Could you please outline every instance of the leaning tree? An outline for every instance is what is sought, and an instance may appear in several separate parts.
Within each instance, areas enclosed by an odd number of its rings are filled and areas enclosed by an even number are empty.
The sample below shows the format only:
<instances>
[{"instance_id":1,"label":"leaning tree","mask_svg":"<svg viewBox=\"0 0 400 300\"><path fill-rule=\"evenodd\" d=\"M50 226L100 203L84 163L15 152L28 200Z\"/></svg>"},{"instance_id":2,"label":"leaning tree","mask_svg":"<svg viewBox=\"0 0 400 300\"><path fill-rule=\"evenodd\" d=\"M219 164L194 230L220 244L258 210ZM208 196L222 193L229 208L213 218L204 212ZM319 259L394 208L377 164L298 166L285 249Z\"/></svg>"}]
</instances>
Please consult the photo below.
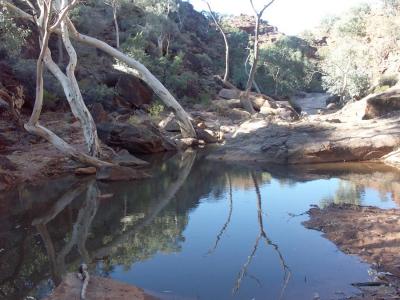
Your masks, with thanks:
<instances>
[{"instance_id":1,"label":"leaning tree","mask_svg":"<svg viewBox=\"0 0 400 300\"><path fill-rule=\"evenodd\" d=\"M28 0L24 0L24 4L20 7L10 0L0 0L0 6L13 13L16 18L21 18L29 21L37 28L39 35L40 54L37 61L35 102L32 114L29 120L25 125L25 129L29 132L44 138L50 142L58 149L70 157L81 162L97 167L110 164L100 160L100 145L95 124L92 117L83 100L75 75L75 70L77 63L77 54L72 43L71 38L79 42L96 48L110 55L127 66L126 70L143 80L167 106L174 110L178 120L183 137L196 137L196 133L191 123L189 116L182 107L171 94L151 72L142 64L102 41L92 37L82 34L77 31L69 17L69 12L78 4L78 0L37 0L36 4ZM82 152L70 145L54 133L40 124L39 121L43 105L44 84L43 75L45 67L53 74L61 84L73 114L80 122L87 147L86 152ZM69 62L64 72L54 61L49 46L49 39L52 34L60 35L69 58Z\"/></svg>"},{"instance_id":2,"label":"leaning tree","mask_svg":"<svg viewBox=\"0 0 400 300\"><path fill-rule=\"evenodd\" d=\"M210 14L217 28L221 33L224 40L225 48L225 72L224 74L223 81L225 84L229 81L228 80L230 69L230 49L227 35L219 21L218 21L216 16L212 9L210 4L209 1L203 0L203 1L207 6Z\"/></svg>"}]
</instances>

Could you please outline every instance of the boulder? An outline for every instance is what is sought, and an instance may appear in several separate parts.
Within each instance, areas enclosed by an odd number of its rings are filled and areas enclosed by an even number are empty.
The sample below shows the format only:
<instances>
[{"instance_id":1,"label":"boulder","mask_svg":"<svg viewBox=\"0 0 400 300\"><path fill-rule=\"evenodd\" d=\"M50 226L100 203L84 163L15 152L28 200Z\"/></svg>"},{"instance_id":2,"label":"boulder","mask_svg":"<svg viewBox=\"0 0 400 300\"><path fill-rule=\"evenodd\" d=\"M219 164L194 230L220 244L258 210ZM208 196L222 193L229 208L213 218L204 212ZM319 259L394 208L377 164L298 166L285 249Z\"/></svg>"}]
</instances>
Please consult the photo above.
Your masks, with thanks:
<instances>
[{"instance_id":1,"label":"boulder","mask_svg":"<svg viewBox=\"0 0 400 300\"><path fill-rule=\"evenodd\" d=\"M102 166L97 170L96 179L102 181L129 181L148 178L151 176L140 170L133 169L128 167L120 166Z\"/></svg>"},{"instance_id":2,"label":"boulder","mask_svg":"<svg viewBox=\"0 0 400 300\"><path fill-rule=\"evenodd\" d=\"M174 114L172 112L171 114L161 121L158 125L161 128L169 132L180 132L180 127L178 123Z\"/></svg>"},{"instance_id":3,"label":"boulder","mask_svg":"<svg viewBox=\"0 0 400 300\"><path fill-rule=\"evenodd\" d=\"M129 151L128 151L124 149L120 150L112 160L112 162L117 164L121 166L144 166L149 164L149 163L136 157L129 153Z\"/></svg>"},{"instance_id":4,"label":"boulder","mask_svg":"<svg viewBox=\"0 0 400 300\"><path fill-rule=\"evenodd\" d=\"M128 150L131 153L135 153L148 154L176 150L176 145L166 137L164 137L153 125L144 123L133 125L122 123L102 123L97 125L99 137L103 142L112 147L116 147Z\"/></svg>"},{"instance_id":5,"label":"boulder","mask_svg":"<svg viewBox=\"0 0 400 300\"><path fill-rule=\"evenodd\" d=\"M137 78L133 76L126 74L122 74L119 78L117 83L115 87L118 96L135 107L139 107L145 104L150 104L152 100L153 96L153 92L144 82Z\"/></svg>"},{"instance_id":6,"label":"boulder","mask_svg":"<svg viewBox=\"0 0 400 300\"><path fill-rule=\"evenodd\" d=\"M340 97L335 95L333 96L331 96L326 99L326 105L328 105L332 103L339 104L340 102Z\"/></svg>"},{"instance_id":7,"label":"boulder","mask_svg":"<svg viewBox=\"0 0 400 300\"><path fill-rule=\"evenodd\" d=\"M218 95L220 98L227 99L235 99L239 98L240 94L240 92L239 90L231 89L221 89Z\"/></svg>"},{"instance_id":8,"label":"boulder","mask_svg":"<svg viewBox=\"0 0 400 300\"><path fill-rule=\"evenodd\" d=\"M327 105L326 109L329 110L336 110L338 107L336 103L331 103Z\"/></svg>"},{"instance_id":9,"label":"boulder","mask_svg":"<svg viewBox=\"0 0 400 300\"><path fill-rule=\"evenodd\" d=\"M222 110L226 109L241 108L242 108L242 105L239 99L231 99L227 100L214 100L213 103L217 108Z\"/></svg>"},{"instance_id":10,"label":"boulder","mask_svg":"<svg viewBox=\"0 0 400 300\"><path fill-rule=\"evenodd\" d=\"M198 128L196 128L197 137L199 140L203 140L206 144L217 143L218 141L218 136L213 132L210 130Z\"/></svg>"},{"instance_id":11,"label":"boulder","mask_svg":"<svg viewBox=\"0 0 400 300\"><path fill-rule=\"evenodd\" d=\"M367 98L366 103L365 113L363 119L370 119L377 118L392 112L400 110L400 88L394 88L385 92L375 95L371 97Z\"/></svg>"},{"instance_id":12,"label":"boulder","mask_svg":"<svg viewBox=\"0 0 400 300\"><path fill-rule=\"evenodd\" d=\"M256 111L260 111L261 107L265 104L264 103L268 101L268 100L263 97L259 96L254 96L256 97L252 97L251 100L253 106Z\"/></svg>"},{"instance_id":13,"label":"boulder","mask_svg":"<svg viewBox=\"0 0 400 300\"><path fill-rule=\"evenodd\" d=\"M102 123L109 121L109 118L107 113L104 109L103 105L100 103L95 103L92 107L90 111L94 120L95 124Z\"/></svg>"},{"instance_id":14,"label":"boulder","mask_svg":"<svg viewBox=\"0 0 400 300\"><path fill-rule=\"evenodd\" d=\"M298 114L296 112L291 106L289 102L285 101L276 102L274 101L268 101L267 99L263 105L260 110L260 113L267 116L271 116L270 115L279 117L282 119L289 121L293 120L298 118Z\"/></svg>"},{"instance_id":15,"label":"boulder","mask_svg":"<svg viewBox=\"0 0 400 300\"><path fill-rule=\"evenodd\" d=\"M235 108L235 109L228 110L226 113L227 117L228 117L234 121L238 121L251 118L251 114L248 112L242 109Z\"/></svg>"}]
</instances>

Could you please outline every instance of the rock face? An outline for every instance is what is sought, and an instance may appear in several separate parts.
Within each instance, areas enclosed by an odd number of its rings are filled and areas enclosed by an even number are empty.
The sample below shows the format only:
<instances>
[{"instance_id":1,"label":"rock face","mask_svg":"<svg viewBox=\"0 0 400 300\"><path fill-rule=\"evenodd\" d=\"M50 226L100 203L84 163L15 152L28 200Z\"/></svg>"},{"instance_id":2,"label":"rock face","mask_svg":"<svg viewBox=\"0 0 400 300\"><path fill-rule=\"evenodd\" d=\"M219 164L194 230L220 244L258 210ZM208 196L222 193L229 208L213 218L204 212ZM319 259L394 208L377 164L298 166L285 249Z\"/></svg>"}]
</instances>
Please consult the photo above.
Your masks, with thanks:
<instances>
[{"instance_id":1,"label":"rock face","mask_svg":"<svg viewBox=\"0 0 400 300\"><path fill-rule=\"evenodd\" d=\"M399 116L379 121L379 126L372 121L333 123L317 119L308 121L304 120L296 123L280 122L271 122L264 120L250 120L241 125L232 138L226 141L225 145L209 156L212 159L236 160L241 161L260 161L272 163L289 164L319 163L328 162L361 161L378 159L396 149L400 143L400 114Z\"/></svg>"},{"instance_id":2,"label":"rock face","mask_svg":"<svg viewBox=\"0 0 400 300\"><path fill-rule=\"evenodd\" d=\"M90 111L94 120L95 124L102 123L109 121L108 113L105 111L103 106L101 103L97 103L93 105Z\"/></svg>"},{"instance_id":3,"label":"rock face","mask_svg":"<svg viewBox=\"0 0 400 300\"><path fill-rule=\"evenodd\" d=\"M366 105L364 119L371 119L383 116L389 113L400 110L400 91L399 87L383 93L374 96L366 100Z\"/></svg>"},{"instance_id":4,"label":"rock face","mask_svg":"<svg viewBox=\"0 0 400 300\"><path fill-rule=\"evenodd\" d=\"M388 114L393 113L400 111L400 88L396 87L393 87L382 93L370 95L358 101L352 101L346 104L341 110L336 113L331 115L332 118L337 118L343 120L349 121L360 120L368 120L383 117Z\"/></svg>"},{"instance_id":5,"label":"rock face","mask_svg":"<svg viewBox=\"0 0 400 300\"><path fill-rule=\"evenodd\" d=\"M236 16L231 18L226 21L231 26L247 33L254 36L255 30L255 20L254 16L241 14L240 16ZM262 20L260 26L260 41L263 42L275 41L275 40L284 35L278 31L277 27L269 25L268 22Z\"/></svg>"},{"instance_id":6,"label":"rock face","mask_svg":"<svg viewBox=\"0 0 400 300\"><path fill-rule=\"evenodd\" d=\"M127 102L135 107L139 107L145 104L150 104L153 97L153 93L151 89L143 82L139 79L135 77L128 75L121 75L118 81L116 86L116 90L120 98Z\"/></svg>"},{"instance_id":7,"label":"rock face","mask_svg":"<svg viewBox=\"0 0 400 300\"><path fill-rule=\"evenodd\" d=\"M161 135L157 129L150 125L146 126L145 124L138 124L134 126L129 124L115 123L102 123L97 125L98 133L101 140L108 145L112 147L116 147L128 150L131 153L136 153L147 154L175 150L175 145L165 137Z\"/></svg>"},{"instance_id":8,"label":"rock face","mask_svg":"<svg viewBox=\"0 0 400 300\"><path fill-rule=\"evenodd\" d=\"M240 95L240 92L238 90L230 89L221 89L218 95L220 98L227 99L238 99Z\"/></svg>"}]
</instances>

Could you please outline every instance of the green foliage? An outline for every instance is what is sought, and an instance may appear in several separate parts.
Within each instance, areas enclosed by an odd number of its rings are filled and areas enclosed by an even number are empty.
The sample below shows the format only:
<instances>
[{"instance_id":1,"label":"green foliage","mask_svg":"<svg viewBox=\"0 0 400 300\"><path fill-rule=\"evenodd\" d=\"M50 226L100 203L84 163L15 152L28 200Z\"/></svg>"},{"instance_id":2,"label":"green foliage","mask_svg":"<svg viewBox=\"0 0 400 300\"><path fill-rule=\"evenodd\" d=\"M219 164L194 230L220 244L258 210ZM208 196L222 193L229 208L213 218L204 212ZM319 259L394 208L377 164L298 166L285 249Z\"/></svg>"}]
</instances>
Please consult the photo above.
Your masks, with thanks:
<instances>
[{"instance_id":1,"label":"green foliage","mask_svg":"<svg viewBox=\"0 0 400 300\"><path fill-rule=\"evenodd\" d=\"M379 80L379 85L382 86L386 86L391 87L397 84L399 80L398 75L396 74L389 74L382 76Z\"/></svg>"},{"instance_id":2,"label":"green foliage","mask_svg":"<svg viewBox=\"0 0 400 300\"><path fill-rule=\"evenodd\" d=\"M109 87L104 84L95 84L92 82L84 85L80 84L82 95L87 102L90 103L111 103L116 93L114 88L113 87Z\"/></svg>"},{"instance_id":3,"label":"green foliage","mask_svg":"<svg viewBox=\"0 0 400 300\"><path fill-rule=\"evenodd\" d=\"M157 101L156 100L149 108L149 113L151 117L158 118L160 115L165 109L164 105L161 103Z\"/></svg>"},{"instance_id":4,"label":"green foliage","mask_svg":"<svg viewBox=\"0 0 400 300\"><path fill-rule=\"evenodd\" d=\"M260 49L260 62L262 65L259 71L259 75L263 75L263 79L259 81L262 77L258 76L258 83L263 86L265 90L274 91L274 94L289 95L298 90L307 90L315 77L316 71L317 70L315 64L308 58L307 53L310 46L307 42L301 39L293 37L284 37L273 44Z\"/></svg>"},{"instance_id":5,"label":"green foliage","mask_svg":"<svg viewBox=\"0 0 400 300\"><path fill-rule=\"evenodd\" d=\"M29 29L23 26L17 26L16 22L6 8L0 6L0 49L6 51L9 57L15 57L19 55L21 51L21 49L24 44L26 39L30 33Z\"/></svg>"},{"instance_id":6,"label":"green foliage","mask_svg":"<svg viewBox=\"0 0 400 300\"><path fill-rule=\"evenodd\" d=\"M230 69L230 76L232 83L240 89L244 89L246 86L248 75L245 73L244 64L248 55L248 51L247 49L249 42L249 35L246 33L237 29L228 28L228 37L230 45L230 58L231 62Z\"/></svg>"},{"instance_id":7,"label":"green foliage","mask_svg":"<svg viewBox=\"0 0 400 300\"><path fill-rule=\"evenodd\" d=\"M368 4L361 4L353 8L338 21L336 22L335 26L338 33L344 36L359 37L366 37L366 16L372 11Z\"/></svg>"},{"instance_id":8,"label":"green foliage","mask_svg":"<svg viewBox=\"0 0 400 300\"><path fill-rule=\"evenodd\" d=\"M394 71L390 67L397 64L398 57L399 27L394 19L388 18L378 11L373 11L370 6L366 4L362 4L350 10L345 14L330 24L328 45L319 50L322 58L321 67L323 74L323 85L329 93L341 96L343 100L365 96L371 86L377 86L376 91L381 91L397 83L398 78L381 78L383 63L390 74Z\"/></svg>"},{"instance_id":9,"label":"green foliage","mask_svg":"<svg viewBox=\"0 0 400 300\"><path fill-rule=\"evenodd\" d=\"M343 101L344 100L356 97L362 97L369 88L371 84L371 80L368 65L368 48L364 47L363 44L353 40L348 39L342 41L334 46L322 50L321 53L323 59L321 66L324 75L323 78L323 86L329 93L341 96Z\"/></svg>"}]
</instances>

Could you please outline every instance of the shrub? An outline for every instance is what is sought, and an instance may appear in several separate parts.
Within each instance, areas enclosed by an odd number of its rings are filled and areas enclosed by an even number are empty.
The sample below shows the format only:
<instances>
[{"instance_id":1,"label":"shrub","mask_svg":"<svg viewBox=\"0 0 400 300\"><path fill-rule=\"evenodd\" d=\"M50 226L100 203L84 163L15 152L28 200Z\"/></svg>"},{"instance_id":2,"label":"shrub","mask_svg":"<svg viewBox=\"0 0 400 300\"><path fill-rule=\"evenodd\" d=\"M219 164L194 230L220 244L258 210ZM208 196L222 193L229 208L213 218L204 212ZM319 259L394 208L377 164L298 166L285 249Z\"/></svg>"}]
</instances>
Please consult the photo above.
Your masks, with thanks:
<instances>
[{"instance_id":1,"label":"shrub","mask_svg":"<svg viewBox=\"0 0 400 300\"><path fill-rule=\"evenodd\" d=\"M391 87L397 84L399 79L397 74L389 74L391 75L386 75L382 76L379 80L379 86L386 86Z\"/></svg>"},{"instance_id":2,"label":"shrub","mask_svg":"<svg viewBox=\"0 0 400 300\"><path fill-rule=\"evenodd\" d=\"M9 57L15 57L19 55L21 51L21 49L24 44L26 39L30 33L30 31L27 27L23 26L17 26L16 22L8 12L7 8L0 7L0 49L5 51Z\"/></svg>"}]
</instances>

